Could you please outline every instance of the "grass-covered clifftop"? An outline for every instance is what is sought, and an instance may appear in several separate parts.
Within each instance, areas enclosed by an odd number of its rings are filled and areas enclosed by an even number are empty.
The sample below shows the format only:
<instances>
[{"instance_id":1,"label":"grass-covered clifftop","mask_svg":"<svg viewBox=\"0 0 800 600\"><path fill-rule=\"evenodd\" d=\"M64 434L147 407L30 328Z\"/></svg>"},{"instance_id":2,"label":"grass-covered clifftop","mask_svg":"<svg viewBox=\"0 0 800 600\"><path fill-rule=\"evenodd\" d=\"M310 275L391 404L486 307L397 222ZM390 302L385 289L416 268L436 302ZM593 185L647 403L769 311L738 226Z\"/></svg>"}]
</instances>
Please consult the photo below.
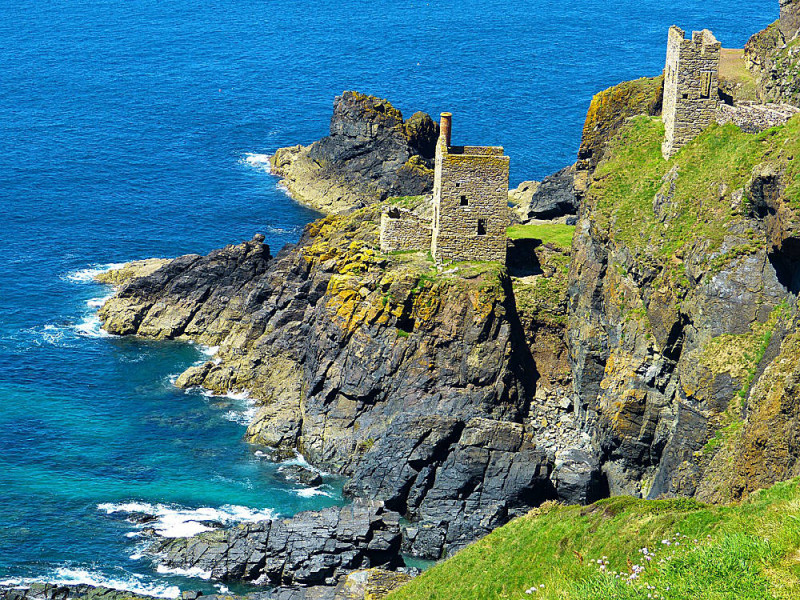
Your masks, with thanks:
<instances>
[{"instance_id":1,"label":"grass-covered clifftop","mask_svg":"<svg viewBox=\"0 0 800 600\"><path fill-rule=\"evenodd\" d=\"M390 595L389 600L519 600L526 598L570 600L685 599L735 600L795 599L800 596L800 482L793 480L754 494L740 504L711 506L684 499L647 501L623 497L612 498L584 507L547 504L497 530Z\"/></svg>"}]
</instances>

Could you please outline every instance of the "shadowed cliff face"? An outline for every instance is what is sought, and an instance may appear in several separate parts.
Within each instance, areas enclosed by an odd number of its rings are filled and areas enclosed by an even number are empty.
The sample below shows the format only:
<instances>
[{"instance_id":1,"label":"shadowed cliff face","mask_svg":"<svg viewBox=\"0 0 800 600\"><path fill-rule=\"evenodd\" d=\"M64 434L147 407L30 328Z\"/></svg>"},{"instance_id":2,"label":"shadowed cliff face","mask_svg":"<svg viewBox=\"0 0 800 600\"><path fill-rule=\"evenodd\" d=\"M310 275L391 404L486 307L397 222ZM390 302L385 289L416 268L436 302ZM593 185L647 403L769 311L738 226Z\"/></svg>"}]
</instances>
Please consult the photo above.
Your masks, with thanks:
<instances>
[{"instance_id":1,"label":"shadowed cliff face","mask_svg":"<svg viewBox=\"0 0 800 600\"><path fill-rule=\"evenodd\" d=\"M798 173L795 164L797 119L770 133L748 136L732 126L713 126L671 161L663 161L656 152L664 132L660 120L643 116L631 120L606 147L604 157L594 171L574 239L569 293L570 309L568 332L580 427L591 435L612 494L629 494L653 497L678 494L724 499L711 491L747 462L740 457L723 464L714 455L743 429L747 436L758 399L763 370L776 357L784 334L791 329L797 290Z\"/></svg>"},{"instance_id":2,"label":"shadowed cliff face","mask_svg":"<svg viewBox=\"0 0 800 600\"><path fill-rule=\"evenodd\" d=\"M781 0L781 18L762 31L752 36L745 47L745 57L746 65L756 78L758 98L764 102L783 102L800 107L800 81L796 76L800 65L800 4L796 0Z\"/></svg>"},{"instance_id":3,"label":"shadowed cliff face","mask_svg":"<svg viewBox=\"0 0 800 600\"><path fill-rule=\"evenodd\" d=\"M247 389L259 402L259 412L247 432L251 441L290 451L297 448L314 464L351 477L345 491L354 496L380 500L415 523L404 532L403 549L414 554L434 558L463 545L547 499L582 500L597 497L596 461L579 451L580 438L569 423L558 423L563 439L547 431L546 421L568 411L556 390L565 388L563 360L552 360L546 344L563 345L563 325L525 316L530 332L526 340L508 274L496 263L463 264L438 272L425 252L383 255L378 252L377 205L346 215L331 216L309 225L297 246L285 248L273 259L260 238L203 256L178 257L147 276L131 278L99 312L108 332L194 340L220 349L214 359L179 376L178 386L202 386L218 392ZM538 359L544 367L543 385L537 391ZM546 266L549 249L539 248L541 260Z\"/></svg>"},{"instance_id":4,"label":"shadowed cliff face","mask_svg":"<svg viewBox=\"0 0 800 600\"><path fill-rule=\"evenodd\" d=\"M374 203L390 196L415 195L430 192L433 184L433 160L439 126L425 113L417 112L404 122L402 113L385 100L356 92L345 92L336 98L330 128L330 135L306 147L300 146L279 149L271 159L272 171L281 178L295 199L324 212L337 212Z\"/></svg>"}]
</instances>

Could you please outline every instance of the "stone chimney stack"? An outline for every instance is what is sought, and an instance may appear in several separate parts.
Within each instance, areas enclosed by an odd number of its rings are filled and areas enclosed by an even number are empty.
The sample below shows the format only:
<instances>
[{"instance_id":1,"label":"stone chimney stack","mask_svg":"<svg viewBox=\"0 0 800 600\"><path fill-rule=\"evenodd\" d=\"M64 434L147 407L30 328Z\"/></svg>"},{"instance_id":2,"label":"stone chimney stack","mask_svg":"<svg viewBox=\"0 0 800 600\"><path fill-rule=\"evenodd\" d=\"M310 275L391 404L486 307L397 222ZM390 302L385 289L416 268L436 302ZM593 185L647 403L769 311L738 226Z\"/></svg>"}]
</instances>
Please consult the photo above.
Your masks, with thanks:
<instances>
[{"instance_id":1,"label":"stone chimney stack","mask_svg":"<svg viewBox=\"0 0 800 600\"><path fill-rule=\"evenodd\" d=\"M451 133L452 113L447 112L443 112L440 116L441 117L440 126L440 137L444 137L447 148L451 146Z\"/></svg>"}]
</instances>

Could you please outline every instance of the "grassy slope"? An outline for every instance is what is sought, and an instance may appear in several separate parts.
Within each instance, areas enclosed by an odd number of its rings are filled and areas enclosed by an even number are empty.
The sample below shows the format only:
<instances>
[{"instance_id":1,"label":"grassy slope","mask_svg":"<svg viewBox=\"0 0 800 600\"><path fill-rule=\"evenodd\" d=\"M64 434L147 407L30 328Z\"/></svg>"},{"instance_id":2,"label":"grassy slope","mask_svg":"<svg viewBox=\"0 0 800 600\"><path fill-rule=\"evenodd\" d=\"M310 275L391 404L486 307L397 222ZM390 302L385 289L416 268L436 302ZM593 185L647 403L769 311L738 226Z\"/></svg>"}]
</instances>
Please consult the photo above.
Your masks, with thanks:
<instances>
[{"instance_id":1,"label":"grassy slope","mask_svg":"<svg viewBox=\"0 0 800 600\"><path fill-rule=\"evenodd\" d=\"M800 487L797 479L754 494L740 505L710 506L684 499L648 501L622 497L603 500L588 507L547 505L502 527L429 571L388 597L392 600L429 600L520 599L524 598L588 600L650 598L682 600L700 598L704 600L781 598L800 598ZM636 565L644 565L644 570L632 580ZM645 560L644 547L654 559ZM538 591L526 594L535 585Z\"/></svg>"},{"instance_id":2,"label":"grassy slope","mask_svg":"<svg viewBox=\"0 0 800 600\"><path fill-rule=\"evenodd\" d=\"M659 151L663 137L663 125L659 118L637 117L629 122L612 145L609 159L598 167L590 192L590 201L594 204L597 227L608 230L610 237L636 251L664 257L675 254L700 241L707 242L711 249L719 246L730 224L739 217L738 209L732 207L731 197L734 191L746 185L755 166L767 162L786 165L787 196L800 206L800 166L794 158L800 151L800 118L796 117L784 126L771 129L757 135L746 134L731 124L721 127L713 125L669 161L664 161ZM669 193L669 185L663 179L673 167L677 167L679 175L671 198L660 217L654 213L653 200L656 192Z\"/></svg>"},{"instance_id":3,"label":"grassy slope","mask_svg":"<svg viewBox=\"0 0 800 600\"><path fill-rule=\"evenodd\" d=\"M568 249L571 247L572 239L575 227L573 226L561 224L531 224L529 225L515 225L508 228L507 235L510 239L538 239L545 243L550 243L559 248Z\"/></svg>"}]
</instances>

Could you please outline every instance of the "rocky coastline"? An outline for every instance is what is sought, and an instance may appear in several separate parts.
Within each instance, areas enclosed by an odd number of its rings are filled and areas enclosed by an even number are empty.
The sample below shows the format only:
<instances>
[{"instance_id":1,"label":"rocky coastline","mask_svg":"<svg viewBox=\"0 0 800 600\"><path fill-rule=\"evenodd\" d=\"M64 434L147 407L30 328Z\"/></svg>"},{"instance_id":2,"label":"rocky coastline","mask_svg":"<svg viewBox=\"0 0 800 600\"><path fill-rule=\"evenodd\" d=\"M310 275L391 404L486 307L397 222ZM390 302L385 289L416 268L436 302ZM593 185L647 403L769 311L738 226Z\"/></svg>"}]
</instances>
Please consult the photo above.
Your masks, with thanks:
<instances>
[{"instance_id":1,"label":"rocky coastline","mask_svg":"<svg viewBox=\"0 0 800 600\"><path fill-rule=\"evenodd\" d=\"M792 436L800 411L797 404L800 219L796 205L799 115L773 130L749 134L730 123L715 125L670 161L661 159L663 79L659 77L623 83L595 96L589 109L577 163L540 182L527 182L512 193L519 221L571 217L577 222L570 249L535 238L510 241L507 268L491 262L437 267L424 252L380 253L378 238L379 213L397 196L418 197L430 191L432 149L438 127L422 112L406 120L387 101L349 91L336 99L330 136L307 147L283 148L272 157L272 168L297 200L331 214L307 225L299 241L273 255L263 236L207 254L133 263L102 276L118 290L98 312L104 328L113 334L192 341L219 348L214 358L179 375L178 387L201 386L215 392L247 391L257 402L257 414L247 431L247 440L275 449L278 456L299 452L313 464L346 477L349 505L169 540L154 540L148 553L166 568L200 569L219 581L255 582L269 587L251 598L365 598L371 581L385 591L413 577L414 570L403 571L403 555L439 560L547 501L583 505L613 494L652 498L681 496L722 503L798 473L800 452ZM800 107L792 81L780 73L797 63L784 19L753 37L744 52L761 97ZM42 586L0 592L11 600L117 597L113 591Z\"/></svg>"},{"instance_id":2,"label":"rocky coastline","mask_svg":"<svg viewBox=\"0 0 800 600\"><path fill-rule=\"evenodd\" d=\"M330 128L330 135L308 146L299 145L278 150L270 159L271 172L278 177L294 199L312 208L328 213L362 207L392 196L424 194L431 191L433 183L433 158L439 126L425 113L417 112L405 121L402 113L386 100L348 90L335 99Z\"/></svg>"}]
</instances>

